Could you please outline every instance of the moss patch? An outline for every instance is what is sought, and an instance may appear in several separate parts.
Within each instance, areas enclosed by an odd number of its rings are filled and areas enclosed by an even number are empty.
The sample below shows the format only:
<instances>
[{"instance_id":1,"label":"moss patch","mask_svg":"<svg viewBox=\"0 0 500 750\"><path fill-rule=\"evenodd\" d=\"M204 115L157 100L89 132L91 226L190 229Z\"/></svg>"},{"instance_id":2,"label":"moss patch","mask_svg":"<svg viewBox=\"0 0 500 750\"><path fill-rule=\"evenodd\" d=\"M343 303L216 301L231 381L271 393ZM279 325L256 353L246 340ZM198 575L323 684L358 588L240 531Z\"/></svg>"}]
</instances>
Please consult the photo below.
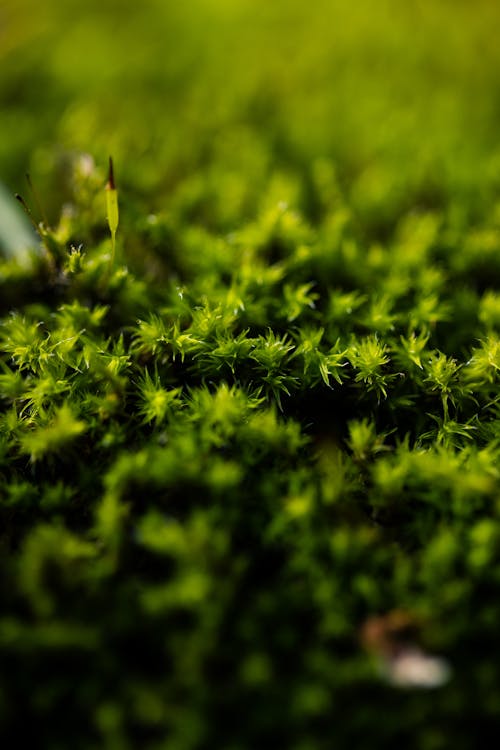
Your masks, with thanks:
<instances>
[{"instance_id":1,"label":"moss patch","mask_svg":"<svg viewBox=\"0 0 500 750\"><path fill-rule=\"evenodd\" d=\"M500 224L496 21L495 4L423 3L411 8L392 2L348 11L341 3L228 3L197 0L192 10L91 3L74 24L67 24L70 4L49 3L22 23L13 4L9 11L10 44L2 54L0 153L6 182L18 190L28 161L51 223L29 255L0 260L0 659L0 717L7 733L37 728L40 747L254 750L265 746L303 750L357 747L470 748L478 727L496 723L499 709L500 475ZM113 152L121 215L114 251L106 222L105 184L108 152Z\"/></svg>"}]
</instances>

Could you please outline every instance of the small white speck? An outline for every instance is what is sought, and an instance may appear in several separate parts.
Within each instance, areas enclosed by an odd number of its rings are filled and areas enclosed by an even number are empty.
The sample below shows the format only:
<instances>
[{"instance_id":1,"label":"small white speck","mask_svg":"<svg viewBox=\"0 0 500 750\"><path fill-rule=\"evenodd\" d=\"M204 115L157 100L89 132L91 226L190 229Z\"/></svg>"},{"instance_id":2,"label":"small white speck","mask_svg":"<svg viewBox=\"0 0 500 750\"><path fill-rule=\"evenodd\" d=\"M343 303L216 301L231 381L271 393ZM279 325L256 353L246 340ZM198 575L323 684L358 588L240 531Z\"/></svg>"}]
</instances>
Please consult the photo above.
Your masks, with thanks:
<instances>
[{"instance_id":1,"label":"small white speck","mask_svg":"<svg viewBox=\"0 0 500 750\"><path fill-rule=\"evenodd\" d=\"M94 171L95 165L93 157L89 153L85 153L80 155L79 160L79 168L82 176L86 177L90 177Z\"/></svg>"},{"instance_id":2,"label":"small white speck","mask_svg":"<svg viewBox=\"0 0 500 750\"><path fill-rule=\"evenodd\" d=\"M382 665L382 671L389 683L395 687L404 688L434 689L443 686L449 681L451 674L451 669L447 661L440 657L428 655L416 647L409 647L397 653L385 658Z\"/></svg>"}]
</instances>

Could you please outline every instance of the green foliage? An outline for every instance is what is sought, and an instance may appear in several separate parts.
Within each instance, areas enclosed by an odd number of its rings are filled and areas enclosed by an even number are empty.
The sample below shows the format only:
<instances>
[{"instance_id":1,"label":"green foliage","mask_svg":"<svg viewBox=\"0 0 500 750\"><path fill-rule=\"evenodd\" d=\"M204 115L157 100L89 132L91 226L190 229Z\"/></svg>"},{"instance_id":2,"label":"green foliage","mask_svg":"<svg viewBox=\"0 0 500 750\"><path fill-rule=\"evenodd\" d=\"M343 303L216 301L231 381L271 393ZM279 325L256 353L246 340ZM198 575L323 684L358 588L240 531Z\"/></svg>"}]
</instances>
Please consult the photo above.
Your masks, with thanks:
<instances>
[{"instance_id":1,"label":"green foliage","mask_svg":"<svg viewBox=\"0 0 500 750\"><path fill-rule=\"evenodd\" d=\"M22 436L20 443L22 452L29 454L32 461L35 461L49 453L56 453L61 450L67 450L68 445L86 430L85 422L75 419L70 409L66 404L57 410L53 419L48 425L39 428Z\"/></svg>"},{"instance_id":2,"label":"green foliage","mask_svg":"<svg viewBox=\"0 0 500 750\"><path fill-rule=\"evenodd\" d=\"M500 232L498 116L499 9L493 2L361 3L234 0L194 0L190 3L69 3L7 0L0 19L0 166L9 191L23 190L21 176L29 167L41 197L28 196L40 238L32 238L2 192L0 240L9 257L0 256L0 728L6 747L22 745L32 735L41 749L210 750L389 748L468 750L499 719L498 624L500 616ZM105 185L109 152L115 157L121 221L115 243L116 206L108 206L112 244L106 219ZM432 654L444 660L440 680L421 673Z\"/></svg>"}]
</instances>

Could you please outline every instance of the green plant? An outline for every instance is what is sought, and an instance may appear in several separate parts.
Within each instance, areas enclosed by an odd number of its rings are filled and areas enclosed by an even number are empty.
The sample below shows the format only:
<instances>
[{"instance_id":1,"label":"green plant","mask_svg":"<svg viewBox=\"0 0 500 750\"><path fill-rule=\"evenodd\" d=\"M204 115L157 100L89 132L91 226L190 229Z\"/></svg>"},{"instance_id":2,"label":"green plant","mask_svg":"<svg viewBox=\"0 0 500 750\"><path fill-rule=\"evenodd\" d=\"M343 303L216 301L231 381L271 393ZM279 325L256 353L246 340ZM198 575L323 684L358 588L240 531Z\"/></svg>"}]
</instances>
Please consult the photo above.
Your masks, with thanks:
<instances>
[{"instance_id":1,"label":"green plant","mask_svg":"<svg viewBox=\"0 0 500 750\"><path fill-rule=\"evenodd\" d=\"M3 179L14 188L28 160L49 218L37 227L41 239L23 254L0 258L0 724L20 744L29 728L40 747L170 750L284 748L295 750L407 747L411 750L466 749L499 717L500 681L497 669L500 571L499 240L497 111L498 9L494 3L388 3L355 6L321 0L315 8L296 1L163 3L112 5L90 2L75 15L73 6L50 0L42 6L7 1L11 51L2 49L0 151ZM115 253L118 207L113 175L103 168L110 149L120 168L120 234Z\"/></svg>"}]
</instances>

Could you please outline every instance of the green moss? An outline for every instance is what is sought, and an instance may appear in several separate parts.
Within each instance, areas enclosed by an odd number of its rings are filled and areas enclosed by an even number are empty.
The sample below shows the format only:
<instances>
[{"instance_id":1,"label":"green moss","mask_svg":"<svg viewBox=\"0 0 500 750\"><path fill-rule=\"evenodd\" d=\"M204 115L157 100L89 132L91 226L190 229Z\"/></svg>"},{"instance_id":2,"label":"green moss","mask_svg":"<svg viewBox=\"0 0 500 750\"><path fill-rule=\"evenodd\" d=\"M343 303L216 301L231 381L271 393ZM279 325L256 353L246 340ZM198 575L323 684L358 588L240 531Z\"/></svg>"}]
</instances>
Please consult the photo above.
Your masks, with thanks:
<instances>
[{"instance_id":1,"label":"green moss","mask_svg":"<svg viewBox=\"0 0 500 750\"><path fill-rule=\"evenodd\" d=\"M77 13L73 3L6 2L7 45L0 49L0 165L10 192L23 191L21 177L29 166L49 220L39 226L39 239L16 255L20 219L0 227L0 240L9 256L0 258L0 724L18 745L29 728L41 748L184 750L379 748L468 749L499 713L500 475L500 237L498 120L499 10L494 3L361 4L195 0L190 4L89 3ZM109 152L113 153L121 212L114 251L106 221L105 181ZM12 216L18 204L1 195L0 214Z\"/></svg>"}]
</instances>

